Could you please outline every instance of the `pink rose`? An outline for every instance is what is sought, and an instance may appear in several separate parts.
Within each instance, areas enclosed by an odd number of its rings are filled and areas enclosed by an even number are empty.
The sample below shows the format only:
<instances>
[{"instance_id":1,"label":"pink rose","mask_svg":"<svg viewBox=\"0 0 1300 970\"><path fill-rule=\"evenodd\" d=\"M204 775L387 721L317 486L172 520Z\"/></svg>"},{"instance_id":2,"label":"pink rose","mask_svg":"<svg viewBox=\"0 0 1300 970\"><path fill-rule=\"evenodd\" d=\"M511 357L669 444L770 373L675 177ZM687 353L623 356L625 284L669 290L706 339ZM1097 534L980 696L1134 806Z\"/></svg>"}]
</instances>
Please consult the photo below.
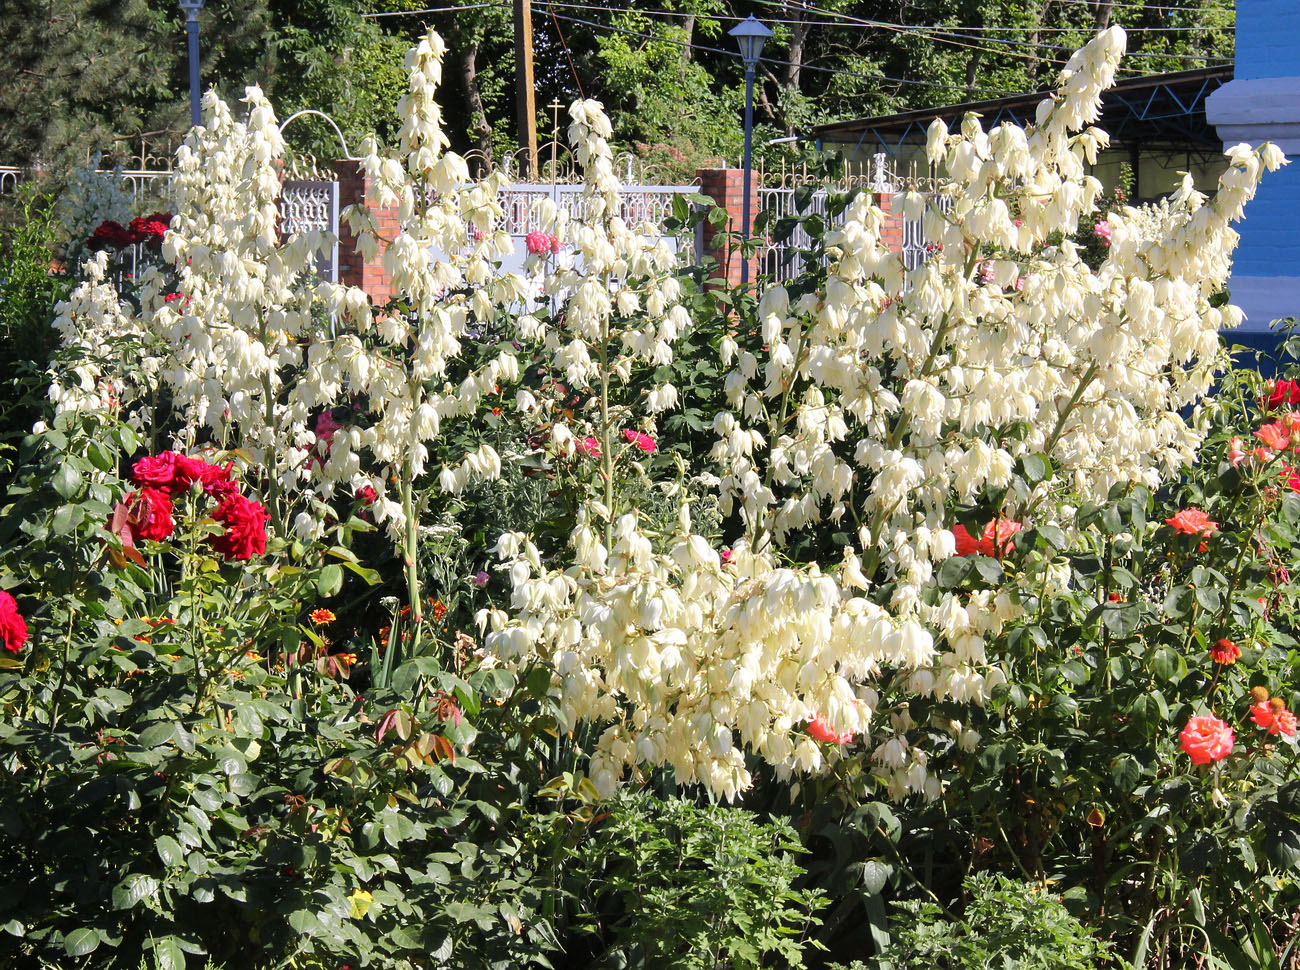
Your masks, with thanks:
<instances>
[{"instance_id":1,"label":"pink rose","mask_svg":"<svg viewBox=\"0 0 1300 970\"><path fill-rule=\"evenodd\" d=\"M1102 240L1107 247L1111 244L1111 240L1112 230L1108 220L1100 220L1093 226L1093 234Z\"/></svg>"},{"instance_id":2,"label":"pink rose","mask_svg":"<svg viewBox=\"0 0 1300 970\"><path fill-rule=\"evenodd\" d=\"M539 255L547 253L551 251L551 238L549 234L538 231L534 231L527 234L525 238L526 247L528 252L533 255Z\"/></svg>"},{"instance_id":3,"label":"pink rose","mask_svg":"<svg viewBox=\"0 0 1300 970\"><path fill-rule=\"evenodd\" d=\"M601 457L600 441L594 437L588 436L577 442L576 447L577 452L585 456L592 457Z\"/></svg>"},{"instance_id":4,"label":"pink rose","mask_svg":"<svg viewBox=\"0 0 1300 970\"><path fill-rule=\"evenodd\" d=\"M0 591L0 639L5 649L14 654L18 653L29 637L28 630L24 617L20 614L15 600L8 592Z\"/></svg>"},{"instance_id":5,"label":"pink rose","mask_svg":"<svg viewBox=\"0 0 1300 970\"><path fill-rule=\"evenodd\" d=\"M1235 739L1234 733L1226 723L1212 715L1192 716L1180 734L1180 747L1190 757L1194 764L1201 765L1226 758L1233 750Z\"/></svg>"},{"instance_id":6,"label":"pink rose","mask_svg":"<svg viewBox=\"0 0 1300 970\"><path fill-rule=\"evenodd\" d=\"M650 435L635 431L631 429L625 429L622 433L625 440L639 449L648 453L653 453L656 449L656 444L654 439Z\"/></svg>"}]
</instances>

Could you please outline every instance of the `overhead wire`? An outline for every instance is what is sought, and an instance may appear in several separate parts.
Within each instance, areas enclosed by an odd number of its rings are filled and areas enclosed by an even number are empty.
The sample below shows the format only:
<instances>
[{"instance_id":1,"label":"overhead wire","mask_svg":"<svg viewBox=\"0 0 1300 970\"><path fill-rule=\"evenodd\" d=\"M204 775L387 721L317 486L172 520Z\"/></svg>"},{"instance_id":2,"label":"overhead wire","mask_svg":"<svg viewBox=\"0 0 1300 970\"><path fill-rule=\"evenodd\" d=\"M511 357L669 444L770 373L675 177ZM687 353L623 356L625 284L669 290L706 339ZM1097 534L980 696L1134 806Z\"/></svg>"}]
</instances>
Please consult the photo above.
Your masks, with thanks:
<instances>
[{"instance_id":1,"label":"overhead wire","mask_svg":"<svg viewBox=\"0 0 1300 970\"><path fill-rule=\"evenodd\" d=\"M959 90L971 93L986 93L1001 96L1012 93L993 89L971 89L963 85L904 78L897 78L881 74L867 74L773 58L763 57L762 62L769 64L800 67L800 69L872 81L884 81L896 84L908 84L950 90ZM567 21L581 24L599 30L612 31L642 38L671 44L676 46L734 57L735 51L692 43L609 24L602 24L565 14L554 15Z\"/></svg>"},{"instance_id":2,"label":"overhead wire","mask_svg":"<svg viewBox=\"0 0 1300 970\"><path fill-rule=\"evenodd\" d=\"M1065 62L1054 58L979 47L954 40L944 39L942 28L932 28L921 25L906 25L867 19L824 9L808 3L798 3L799 8L825 16L836 17L841 25L857 25L875 27L901 33L909 33L930 37L939 43L946 43L956 46L964 46L1001 56L1010 56L1042 61L1062 67ZM1190 55L1164 54L1156 52L1134 52L1126 57L1152 57L1168 59L1201 61L1227 59L1216 55ZM999 42L1022 46L1023 42L1017 39L995 38L978 38L985 42ZM1037 49L1070 50L1074 49L1064 45L1034 44ZM787 4L778 0L755 0L765 5L785 8ZM1081 33L1087 33L1087 28L1078 28Z\"/></svg>"}]
</instances>

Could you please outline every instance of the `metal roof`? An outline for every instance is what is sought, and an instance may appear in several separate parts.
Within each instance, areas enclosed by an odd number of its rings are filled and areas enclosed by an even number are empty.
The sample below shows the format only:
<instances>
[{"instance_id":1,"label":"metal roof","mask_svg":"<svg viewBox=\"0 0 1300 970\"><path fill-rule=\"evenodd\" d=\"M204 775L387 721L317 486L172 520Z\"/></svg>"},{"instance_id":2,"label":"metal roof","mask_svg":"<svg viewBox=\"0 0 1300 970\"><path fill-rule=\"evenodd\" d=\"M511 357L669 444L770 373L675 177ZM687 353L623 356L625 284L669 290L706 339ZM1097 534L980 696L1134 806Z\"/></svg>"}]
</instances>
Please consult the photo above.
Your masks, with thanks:
<instances>
[{"instance_id":1,"label":"metal roof","mask_svg":"<svg viewBox=\"0 0 1300 970\"><path fill-rule=\"evenodd\" d=\"M1195 147L1221 148L1222 141L1205 117L1205 97L1233 78L1233 65L1227 65L1125 79L1103 93L1100 126L1110 134L1112 145L1186 144ZM924 139L926 127L937 117L954 126L969 112L981 114L986 129L1006 121L1021 125L1032 123L1038 103L1053 92L1039 91L959 104L915 109L890 115L831 123L810 129L817 142L841 145L854 141L860 147L896 155L909 140Z\"/></svg>"}]
</instances>

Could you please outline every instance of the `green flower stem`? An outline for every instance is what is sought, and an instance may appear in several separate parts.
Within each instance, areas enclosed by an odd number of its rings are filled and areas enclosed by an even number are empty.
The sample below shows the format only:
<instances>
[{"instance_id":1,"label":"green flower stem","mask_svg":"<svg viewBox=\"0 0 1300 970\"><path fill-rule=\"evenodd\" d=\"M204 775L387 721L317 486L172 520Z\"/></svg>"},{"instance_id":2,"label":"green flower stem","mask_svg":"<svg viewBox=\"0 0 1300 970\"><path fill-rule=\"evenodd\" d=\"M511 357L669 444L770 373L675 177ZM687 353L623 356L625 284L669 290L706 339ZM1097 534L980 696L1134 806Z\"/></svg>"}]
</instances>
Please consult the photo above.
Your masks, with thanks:
<instances>
[{"instance_id":1,"label":"green flower stem","mask_svg":"<svg viewBox=\"0 0 1300 970\"><path fill-rule=\"evenodd\" d=\"M403 466L403 480L401 486L401 494L404 519L404 541L403 562L407 585L407 596L410 609L411 635L410 656L418 654L420 632L423 619L418 570L418 522L415 515L413 488L414 471L412 461L408 458ZM390 637L389 650L395 649L394 638Z\"/></svg>"}]
</instances>

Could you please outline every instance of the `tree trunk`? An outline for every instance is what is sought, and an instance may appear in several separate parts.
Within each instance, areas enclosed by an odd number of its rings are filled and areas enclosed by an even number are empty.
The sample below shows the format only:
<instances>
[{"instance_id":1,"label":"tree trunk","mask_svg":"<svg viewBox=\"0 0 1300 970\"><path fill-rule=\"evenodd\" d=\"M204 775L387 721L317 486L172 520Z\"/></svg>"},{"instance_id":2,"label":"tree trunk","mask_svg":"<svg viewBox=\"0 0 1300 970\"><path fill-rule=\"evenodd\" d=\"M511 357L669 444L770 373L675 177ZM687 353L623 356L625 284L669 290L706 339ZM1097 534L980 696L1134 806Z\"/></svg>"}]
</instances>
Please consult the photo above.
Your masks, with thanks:
<instances>
[{"instance_id":1,"label":"tree trunk","mask_svg":"<svg viewBox=\"0 0 1300 970\"><path fill-rule=\"evenodd\" d=\"M477 79L477 69L476 62L480 44L476 39L466 43L459 64L461 80L464 86L470 111L469 130L476 142L477 149L483 154L486 167L490 169L493 163L492 144L492 127L486 113Z\"/></svg>"},{"instance_id":2,"label":"tree trunk","mask_svg":"<svg viewBox=\"0 0 1300 970\"><path fill-rule=\"evenodd\" d=\"M1094 5L1095 21L1095 26L1097 30L1104 30L1109 27L1113 9L1113 0L1097 0Z\"/></svg>"},{"instance_id":3,"label":"tree trunk","mask_svg":"<svg viewBox=\"0 0 1300 970\"><path fill-rule=\"evenodd\" d=\"M681 55L680 76L684 85L687 69L692 60L692 43L694 34L696 18L694 13L684 19L683 28L685 36Z\"/></svg>"}]
</instances>

